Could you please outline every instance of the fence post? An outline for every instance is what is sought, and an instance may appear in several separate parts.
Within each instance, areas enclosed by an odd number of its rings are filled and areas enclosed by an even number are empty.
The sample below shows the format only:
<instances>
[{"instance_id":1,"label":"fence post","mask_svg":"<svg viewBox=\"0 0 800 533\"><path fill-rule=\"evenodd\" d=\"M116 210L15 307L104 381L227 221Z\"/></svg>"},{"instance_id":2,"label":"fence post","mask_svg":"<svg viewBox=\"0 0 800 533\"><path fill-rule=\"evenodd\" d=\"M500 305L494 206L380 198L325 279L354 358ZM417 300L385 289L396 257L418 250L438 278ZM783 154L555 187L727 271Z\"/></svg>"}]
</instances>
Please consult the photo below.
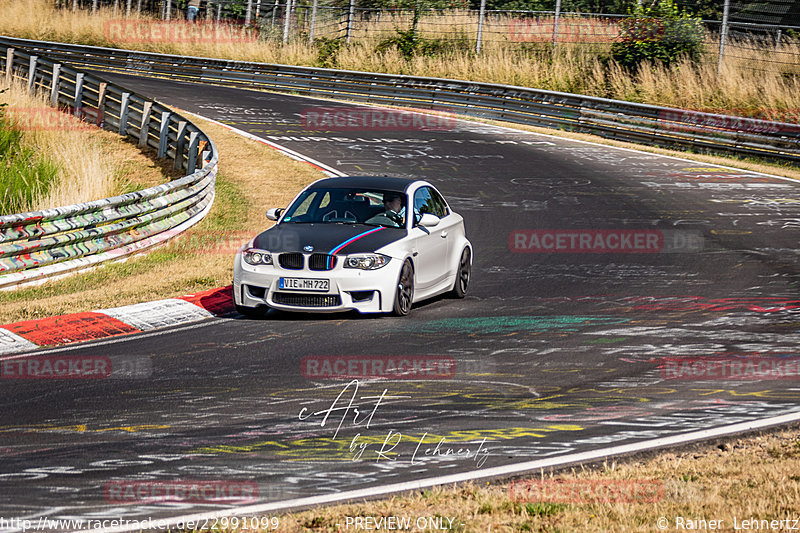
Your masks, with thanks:
<instances>
[{"instance_id":1,"label":"fence post","mask_svg":"<svg viewBox=\"0 0 800 533\"><path fill-rule=\"evenodd\" d=\"M119 135L123 136L127 136L127 126L129 107L131 93L123 92L121 102L119 120L119 127L118 131Z\"/></svg>"},{"instance_id":2,"label":"fence post","mask_svg":"<svg viewBox=\"0 0 800 533\"><path fill-rule=\"evenodd\" d=\"M482 36L485 17L486 0L481 0L479 14L478 26L476 44L476 54L480 54L482 43Z\"/></svg>"},{"instance_id":3,"label":"fence post","mask_svg":"<svg viewBox=\"0 0 800 533\"><path fill-rule=\"evenodd\" d=\"M775 50L777 51L779 48L782 35L782 29L778 28L776 31L775 42Z\"/></svg>"},{"instance_id":4,"label":"fence post","mask_svg":"<svg viewBox=\"0 0 800 533\"><path fill-rule=\"evenodd\" d=\"M730 4L730 0L724 0L724 4L722 24L720 32L719 54L718 59L718 74L721 73L724 56L726 42L728 29L728 21Z\"/></svg>"},{"instance_id":5,"label":"fence post","mask_svg":"<svg viewBox=\"0 0 800 533\"><path fill-rule=\"evenodd\" d=\"M96 12L98 7L98 0L93 0L92 5L92 12L93 16Z\"/></svg>"},{"instance_id":6,"label":"fence post","mask_svg":"<svg viewBox=\"0 0 800 533\"><path fill-rule=\"evenodd\" d=\"M74 109L74 114L76 117L80 117L81 110L82 106L83 86L84 82L84 73L79 73L76 75L75 88L73 107Z\"/></svg>"},{"instance_id":7,"label":"fence post","mask_svg":"<svg viewBox=\"0 0 800 533\"><path fill-rule=\"evenodd\" d=\"M554 23L552 41L553 47L557 46L558 36L558 32L559 20L561 12L561 0L556 0L556 4L554 16Z\"/></svg>"},{"instance_id":8,"label":"fence post","mask_svg":"<svg viewBox=\"0 0 800 533\"><path fill-rule=\"evenodd\" d=\"M171 19L172 1L173 0L167 0L165 3L165 10L164 19L168 21Z\"/></svg>"},{"instance_id":9,"label":"fence post","mask_svg":"<svg viewBox=\"0 0 800 533\"><path fill-rule=\"evenodd\" d=\"M139 138L138 147L146 147L149 134L149 129L151 116L151 112L153 103L152 101L146 101L144 104L143 109L141 125L139 134Z\"/></svg>"},{"instance_id":10,"label":"fence post","mask_svg":"<svg viewBox=\"0 0 800 533\"><path fill-rule=\"evenodd\" d=\"M183 168L183 156L185 148L185 139L187 127L187 121L179 121L178 126L176 140L175 158L173 168L179 170Z\"/></svg>"},{"instance_id":11,"label":"fence post","mask_svg":"<svg viewBox=\"0 0 800 533\"><path fill-rule=\"evenodd\" d=\"M141 15L142 8L142 4L143 0L138 0L137 5L137 15Z\"/></svg>"},{"instance_id":12,"label":"fence post","mask_svg":"<svg viewBox=\"0 0 800 533\"><path fill-rule=\"evenodd\" d=\"M31 92L33 91L35 82L35 76L38 63L38 56L30 56L29 60L28 81L28 91Z\"/></svg>"},{"instance_id":13,"label":"fence post","mask_svg":"<svg viewBox=\"0 0 800 533\"><path fill-rule=\"evenodd\" d=\"M291 6L292 0L286 0L285 4L284 17L284 27L282 41L285 45L288 41L290 24L291 12Z\"/></svg>"},{"instance_id":14,"label":"fence post","mask_svg":"<svg viewBox=\"0 0 800 533\"><path fill-rule=\"evenodd\" d=\"M132 8L132 0L127 0L126 5L126 17L130 17Z\"/></svg>"},{"instance_id":15,"label":"fence post","mask_svg":"<svg viewBox=\"0 0 800 533\"><path fill-rule=\"evenodd\" d=\"M309 43L313 43L315 34L316 19L318 6L318 0L313 0L311 16L310 24L309 39Z\"/></svg>"},{"instance_id":16,"label":"fence post","mask_svg":"<svg viewBox=\"0 0 800 533\"><path fill-rule=\"evenodd\" d=\"M161 120L159 136L159 145L157 155L158 158L162 158L166 157L169 135L169 124L171 112L165 110L161 115Z\"/></svg>"},{"instance_id":17,"label":"fence post","mask_svg":"<svg viewBox=\"0 0 800 533\"><path fill-rule=\"evenodd\" d=\"M251 22L252 18L252 0L247 0L247 3L245 17L245 26L249 26Z\"/></svg>"},{"instance_id":18,"label":"fence post","mask_svg":"<svg viewBox=\"0 0 800 533\"><path fill-rule=\"evenodd\" d=\"M10 83L13 71L13 65L15 52L15 48L8 48L6 56L6 71L5 75L6 79L6 83Z\"/></svg>"},{"instance_id":19,"label":"fence post","mask_svg":"<svg viewBox=\"0 0 800 533\"><path fill-rule=\"evenodd\" d=\"M51 89L50 102L52 107L58 107L58 101L60 85L60 78L61 64L53 64L52 76Z\"/></svg>"},{"instance_id":20,"label":"fence post","mask_svg":"<svg viewBox=\"0 0 800 533\"><path fill-rule=\"evenodd\" d=\"M346 35L346 43L350 43L351 40L353 24L354 20L355 0L350 0L347 20Z\"/></svg>"}]
</instances>

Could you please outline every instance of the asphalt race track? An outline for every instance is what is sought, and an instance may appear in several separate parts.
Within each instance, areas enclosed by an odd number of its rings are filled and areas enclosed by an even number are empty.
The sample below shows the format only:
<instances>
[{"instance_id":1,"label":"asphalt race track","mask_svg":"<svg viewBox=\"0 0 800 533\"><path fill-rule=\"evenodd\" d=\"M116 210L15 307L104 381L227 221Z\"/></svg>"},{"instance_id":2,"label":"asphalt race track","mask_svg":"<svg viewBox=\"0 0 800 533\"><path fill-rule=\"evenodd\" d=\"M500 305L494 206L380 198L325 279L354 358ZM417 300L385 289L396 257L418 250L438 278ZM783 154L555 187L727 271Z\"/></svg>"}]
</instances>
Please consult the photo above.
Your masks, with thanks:
<instances>
[{"instance_id":1,"label":"asphalt race track","mask_svg":"<svg viewBox=\"0 0 800 533\"><path fill-rule=\"evenodd\" d=\"M137 92L265 138L346 173L430 178L463 216L476 253L470 294L463 300L441 298L414 308L409 318L275 314L262 321L240 317L214 319L161 334L146 334L36 353L111 356L135 362L144 372L119 380L3 380L0 413L0 516L114 518L164 517L344 492L474 471L479 474L507 465L677 436L800 411L797 362L800 339L799 249L800 199L796 182L771 176L444 118L420 126L316 129L302 124L309 111L356 106L284 95L106 75ZM454 371L408 379L333 379L316 371L327 357L359 356L385 365L409 357L454 363ZM196 480L247 489L229 502L187 497L181 502L154 502L140 495L128 500L124 488Z\"/></svg>"}]
</instances>

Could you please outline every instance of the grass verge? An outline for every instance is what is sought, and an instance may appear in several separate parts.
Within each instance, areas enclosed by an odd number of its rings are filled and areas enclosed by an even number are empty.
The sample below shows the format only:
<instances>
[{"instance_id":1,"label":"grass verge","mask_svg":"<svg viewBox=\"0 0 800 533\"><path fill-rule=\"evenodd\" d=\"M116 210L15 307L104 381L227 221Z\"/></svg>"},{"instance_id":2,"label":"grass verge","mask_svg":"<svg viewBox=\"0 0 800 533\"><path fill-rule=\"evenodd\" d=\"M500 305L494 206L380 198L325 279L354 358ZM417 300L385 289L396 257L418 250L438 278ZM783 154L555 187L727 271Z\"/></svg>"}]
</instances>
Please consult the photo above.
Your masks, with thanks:
<instances>
[{"instance_id":1,"label":"grass verge","mask_svg":"<svg viewBox=\"0 0 800 533\"><path fill-rule=\"evenodd\" d=\"M591 469L579 468L554 473L543 473L514 481L513 491L510 483L497 484L475 483L417 491L384 500L337 505L279 516L280 532L315 532L368 531L355 526L355 518L409 518L412 527L403 531L431 531L429 518L454 519L447 531L470 532L642 532L693 530L706 531L790 531L792 522L800 517L800 429L795 428L691 447L690 451L666 452L649 459L610 461ZM767 526L755 521L789 520L783 527Z\"/></svg>"}]
</instances>

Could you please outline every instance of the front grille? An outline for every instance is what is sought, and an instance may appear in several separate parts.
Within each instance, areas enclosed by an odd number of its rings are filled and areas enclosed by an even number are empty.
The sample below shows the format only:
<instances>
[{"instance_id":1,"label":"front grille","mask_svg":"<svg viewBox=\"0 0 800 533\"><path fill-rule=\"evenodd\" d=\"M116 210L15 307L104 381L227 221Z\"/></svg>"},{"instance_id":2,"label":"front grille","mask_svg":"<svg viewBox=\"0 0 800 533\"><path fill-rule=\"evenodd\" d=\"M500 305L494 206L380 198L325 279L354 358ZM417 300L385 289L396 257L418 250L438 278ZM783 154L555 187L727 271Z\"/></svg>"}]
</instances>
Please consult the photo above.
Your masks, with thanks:
<instances>
[{"instance_id":1,"label":"front grille","mask_svg":"<svg viewBox=\"0 0 800 533\"><path fill-rule=\"evenodd\" d=\"M286 269L299 270L303 269L304 263L304 257L302 253L298 253L283 253L279 255L279 263L282 268Z\"/></svg>"},{"instance_id":2,"label":"front grille","mask_svg":"<svg viewBox=\"0 0 800 533\"><path fill-rule=\"evenodd\" d=\"M336 256L325 254L316 253L309 256L309 270L324 271L333 269L336 264Z\"/></svg>"},{"instance_id":3,"label":"front grille","mask_svg":"<svg viewBox=\"0 0 800 533\"><path fill-rule=\"evenodd\" d=\"M285 293L277 292L272 295L274 303L288 306L307 307L332 307L341 305L341 300L339 295L323 295L303 294Z\"/></svg>"}]
</instances>

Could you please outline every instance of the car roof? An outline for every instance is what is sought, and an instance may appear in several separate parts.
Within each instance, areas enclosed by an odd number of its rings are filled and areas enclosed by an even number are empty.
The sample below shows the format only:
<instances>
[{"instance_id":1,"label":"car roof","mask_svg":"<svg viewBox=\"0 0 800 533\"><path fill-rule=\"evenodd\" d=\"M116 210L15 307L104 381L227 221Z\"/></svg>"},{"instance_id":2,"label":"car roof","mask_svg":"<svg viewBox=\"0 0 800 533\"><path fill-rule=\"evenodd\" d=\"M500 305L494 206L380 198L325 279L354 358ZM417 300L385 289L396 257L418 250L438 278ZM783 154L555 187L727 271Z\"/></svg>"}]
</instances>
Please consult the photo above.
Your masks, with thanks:
<instances>
[{"instance_id":1,"label":"car roof","mask_svg":"<svg viewBox=\"0 0 800 533\"><path fill-rule=\"evenodd\" d=\"M405 178L378 176L349 176L345 177L337 177L321 179L311 185L309 189L326 188L376 188L389 191L404 192L408 189L410 185L421 180L418 180Z\"/></svg>"}]
</instances>

